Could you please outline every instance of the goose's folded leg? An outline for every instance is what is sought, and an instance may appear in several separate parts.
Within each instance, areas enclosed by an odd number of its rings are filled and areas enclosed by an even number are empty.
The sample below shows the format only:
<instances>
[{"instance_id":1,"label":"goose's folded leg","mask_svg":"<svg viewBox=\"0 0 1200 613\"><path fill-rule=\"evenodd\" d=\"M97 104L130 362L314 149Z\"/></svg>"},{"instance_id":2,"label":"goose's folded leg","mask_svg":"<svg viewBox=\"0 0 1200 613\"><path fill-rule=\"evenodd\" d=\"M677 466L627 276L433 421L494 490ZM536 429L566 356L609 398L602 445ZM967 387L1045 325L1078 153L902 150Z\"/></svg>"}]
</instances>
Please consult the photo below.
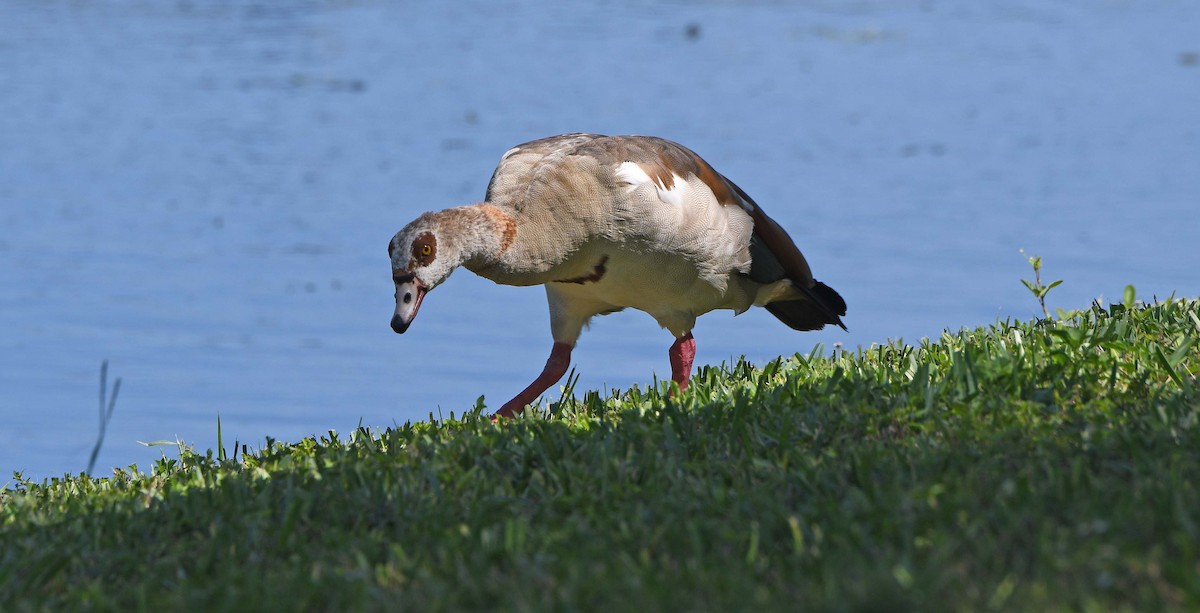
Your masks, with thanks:
<instances>
[{"instance_id":1,"label":"goose's folded leg","mask_svg":"<svg viewBox=\"0 0 1200 613\"><path fill-rule=\"evenodd\" d=\"M566 372L569 365L572 346L562 342L555 342L550 355L542 372L528 387L511 400L506 403L494 414L493 419L501 417L511 418L521 413L525 407L534 401L552 385L561 379Z\"/></svg>"}]
</instances>

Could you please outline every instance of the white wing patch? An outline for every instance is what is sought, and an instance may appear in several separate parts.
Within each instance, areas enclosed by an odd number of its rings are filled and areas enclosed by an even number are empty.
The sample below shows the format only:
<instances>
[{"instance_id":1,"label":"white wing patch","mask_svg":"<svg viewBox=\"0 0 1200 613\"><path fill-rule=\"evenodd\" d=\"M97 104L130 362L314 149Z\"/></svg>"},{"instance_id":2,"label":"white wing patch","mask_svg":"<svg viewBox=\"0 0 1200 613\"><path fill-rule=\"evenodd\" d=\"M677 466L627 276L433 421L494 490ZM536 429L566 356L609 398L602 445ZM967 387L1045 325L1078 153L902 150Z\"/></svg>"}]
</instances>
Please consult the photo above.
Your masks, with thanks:
<instances>
[{"instance_id":1,"label":"white wing patch","mask_svg":"<svg viewBox=\"0 0 1200 613\"><path fill-rule=\"evenodd\" d=\"M683 193L688 187L688 182L672 172L672 188L667 188L664 184L652 181L648 174L635 162L624 162L616 168L615 176L620 180L630 184L626 193L631 193L648 183L653 183L658 197L663 202L675 206L679 206L683 203L684 197Z\"/></svg>"},{"instance_id":2,"label":"white wing patch","mask_svg":"<svg viewBox=\"0 0 1200 613\"><path fill-rule=\"evenodd\" d=\"M668 189L664 185L656 184L656 188L660 199L664 202L676 206L680 206L684 198L683 193L688 187L688 182L672 172L672 188Z\"/></svg>"},{"instance_id":3,"label":"white wing patch","mask_svg":"<svg viewBox=\"0 0 1200 613\"><path fill-rule=\"evenodd\" d=\"M651 182L651 180L647 173L637 164L633 162L624 162L617 167L614 175L620 180L631 185L627 191L631 192L635 190L643 184Z\"/></svg>"},{"instance_id":4,"label":"white wing patch","mask_svg":"<svg viewBox=\"0 0 1200 613\"><path fill-rule=\"evenodd\" d=\"M652 179L637 163L625 162L615 169L616 180L622 183L626 198L618 200L617 217L622 220L620 240L647 241L638 248L686 261L693 276L722 295L727 289L729 274L733 271L748 273L750 264L749 244L753 226L750 215L739 207L721 205L713 192L700 178L690 174L687 180L673 174L671 189Z\"/></svg>"}]
</instances>

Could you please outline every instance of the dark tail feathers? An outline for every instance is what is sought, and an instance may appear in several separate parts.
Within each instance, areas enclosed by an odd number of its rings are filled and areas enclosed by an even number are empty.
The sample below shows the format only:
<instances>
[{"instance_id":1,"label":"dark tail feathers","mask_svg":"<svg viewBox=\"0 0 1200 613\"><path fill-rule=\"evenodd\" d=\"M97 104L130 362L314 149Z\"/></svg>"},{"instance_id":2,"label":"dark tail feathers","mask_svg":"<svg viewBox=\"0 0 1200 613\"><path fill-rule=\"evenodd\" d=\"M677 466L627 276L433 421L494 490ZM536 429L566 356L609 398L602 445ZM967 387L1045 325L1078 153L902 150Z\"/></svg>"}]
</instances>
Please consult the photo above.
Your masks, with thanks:
<instances>
[{"instance_id":1,"label":"dark tail feathers","mask_svg":"<svg viewBox=\"0 0 1200 613\"><path fill-rule=\"evenodd\" d=\"M826 324L836 324L844 330L847 329L839 316L846 314L846 302L834 289L817 280L812 288L798 288L806 295L805 299L772 302L765 305L766 309L782 322L793 329L802 331L823 329Z\"/></svg>"}]
</instances>

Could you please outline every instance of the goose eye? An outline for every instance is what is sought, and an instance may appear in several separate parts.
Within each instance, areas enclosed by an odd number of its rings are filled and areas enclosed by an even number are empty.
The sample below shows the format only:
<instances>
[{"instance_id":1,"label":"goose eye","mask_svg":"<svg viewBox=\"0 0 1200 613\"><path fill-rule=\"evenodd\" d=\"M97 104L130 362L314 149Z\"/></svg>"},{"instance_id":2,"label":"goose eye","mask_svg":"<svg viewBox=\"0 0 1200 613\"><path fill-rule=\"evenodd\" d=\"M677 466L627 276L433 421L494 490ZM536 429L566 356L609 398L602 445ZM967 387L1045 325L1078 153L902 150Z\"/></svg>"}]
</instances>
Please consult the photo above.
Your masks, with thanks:
<instances>
[{"instance_id":1,"label":"goose eye","mask_svg":"<svg viewBox=\"0 0 1200 613\"><path fill-rule=\"evenodd\" d=\"M422 266L427 265L435 259L437 251L437 242L435 237L430 233L426 232L417 237L412 246L412 251L413 265Z\"/></svg>"}]
</instances>

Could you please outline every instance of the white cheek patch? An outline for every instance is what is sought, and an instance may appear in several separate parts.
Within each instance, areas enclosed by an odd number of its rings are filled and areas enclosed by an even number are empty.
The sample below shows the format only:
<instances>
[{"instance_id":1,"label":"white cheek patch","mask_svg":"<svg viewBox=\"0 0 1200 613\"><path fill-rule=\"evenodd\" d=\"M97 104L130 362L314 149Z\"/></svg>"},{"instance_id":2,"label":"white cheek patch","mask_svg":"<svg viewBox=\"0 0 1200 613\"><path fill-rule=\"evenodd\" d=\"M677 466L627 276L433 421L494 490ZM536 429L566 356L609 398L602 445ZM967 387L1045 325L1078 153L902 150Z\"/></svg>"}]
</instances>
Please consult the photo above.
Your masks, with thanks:
<instances>
[{"instance_id":1,"label":"white cheek patch","mask_svg":"<svg viewBox=\"0 0 1200 613\"><path fill-rule=\"evenodd\" d=\"M627 192L631 193L639 189L645 184L650 183L654 185L658 198L663 202L675 206L680 206L684 200L684 193L688 188L688 183L676 174L672 173L672 187L668 189L665 185L653 181L649 176L636 162L624 162L616 168L615 176L620 180L629 184Z\"/></svg>"},{"instance_id":2,"label":"white cheek patch","mask_svg":"<svg viewBox=\"0 0 1200 613\"><path fill-rule=\"evenodd\" d=\"M406 263L404 250L401 249L398 243L393 243L389 248L390 259L393 270L404 268Z\"/></svg>"},{"instance_id":3,"label":"white cheek patch","mask_svg":"<svg viewBox=\"0 0 1200 613\"><path fill-rule=\"evenodd\" d=\"M400 252L397 243L393 242L389 244L389 259L393 270L397 269L399 264L399 256Z\"/></svg>"}]
</instances>

